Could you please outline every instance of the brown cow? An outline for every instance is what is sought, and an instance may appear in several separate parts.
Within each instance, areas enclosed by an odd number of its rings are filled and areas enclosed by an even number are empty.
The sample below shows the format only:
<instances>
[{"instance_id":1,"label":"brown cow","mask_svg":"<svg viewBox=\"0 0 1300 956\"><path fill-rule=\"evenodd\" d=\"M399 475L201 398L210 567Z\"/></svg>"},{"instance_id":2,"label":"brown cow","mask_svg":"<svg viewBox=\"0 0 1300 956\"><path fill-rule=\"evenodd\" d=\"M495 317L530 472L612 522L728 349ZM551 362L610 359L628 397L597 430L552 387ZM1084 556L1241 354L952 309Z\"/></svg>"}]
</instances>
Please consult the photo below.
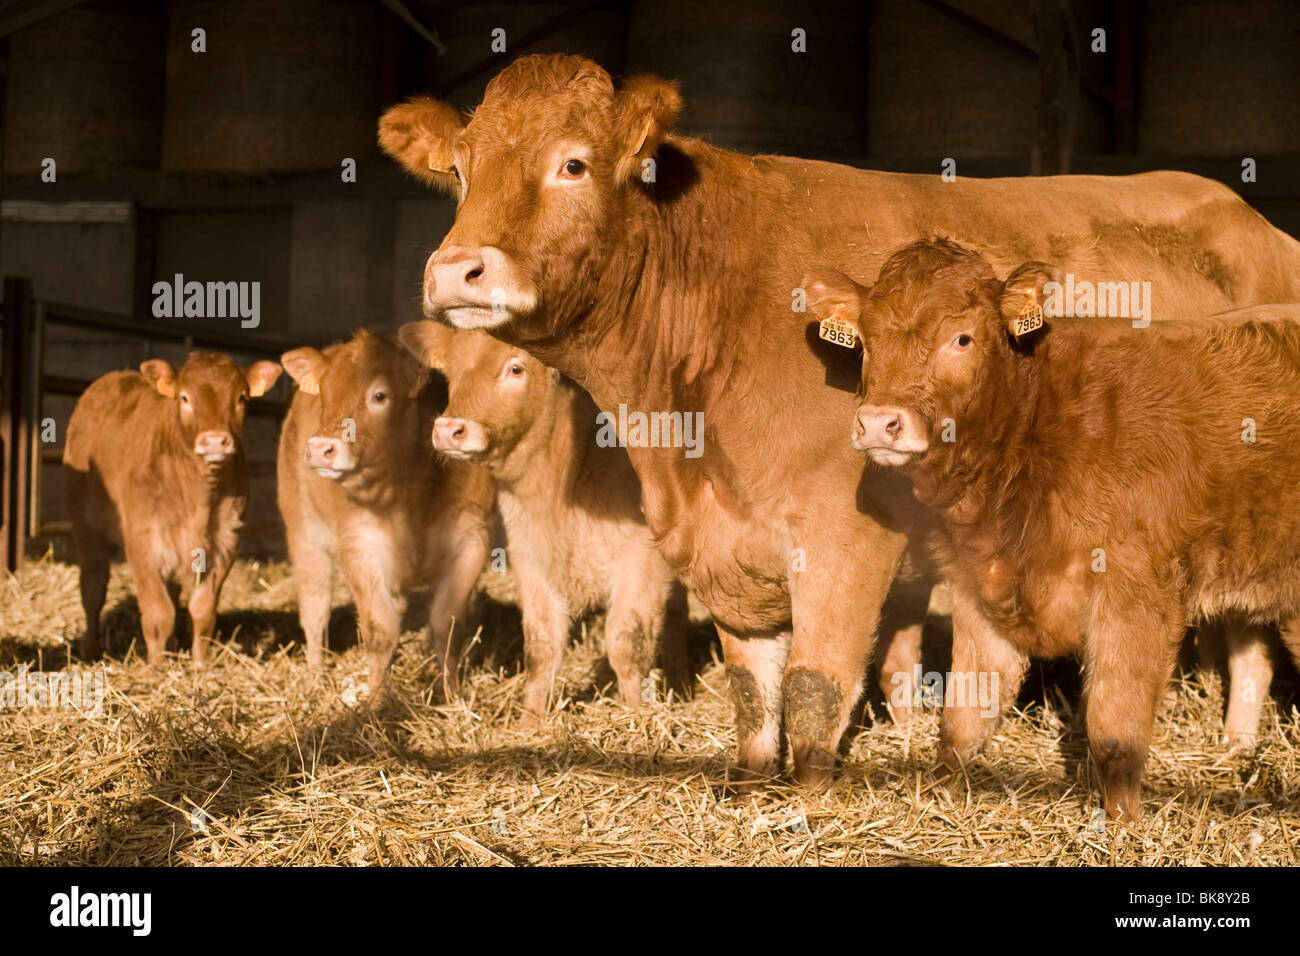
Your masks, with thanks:
<instances>
[{"instance_id":1,"label":"brown cow","mask_svg":"<svg viewBox=\"0 0 1300 956\"><path fill-rule=\"evenodd\" d=\"M1283 639L1300 662L1300 411L1300 305L1255 307L1200 322L1169 322L1144 330L1098 320L1052 320L1052 295L1060 293L1058 270L1039 262L1024 263L1003 282L980 255L944 240L912 244L889 259L869 295L842 278L809 286L823 310L841 308L855 318L864 344L863 401L854 421L852 444L877 464L902 471L943 523L937 551L952 591L954 630L976 630L993 659L954 657L951 678L983 691L995 676L1014 674L1009 686L993 686L982 734L992 731L999 708L1012 701L1029 658L1081 653L1085 666L1088 734L1103 784L1107 814L1133 820L1140 814L1140 780L1156 712L1186 626L1195 619L1239 613L1254 621L1282 623ZM971 758L974 748L945 738L944 757L955 765ZM1045 308L1049 326L1034 329Z\"/></svg>"},{"instance_id":2,"label":"brown cow","mask_svg":"<svg viewBox=\"0 0 1300 956\"><path fill-rule=\"evenodd\" d=\"M666 606L676 578L657 550L642 513L640 486L624 448L597 444L599 411L585 392L521 350L479 332L460 332L429 320L403 325L397 338L413 353L448 376L449 404L433 424L432 445L446 456L485 464L492 474L520 595L525 643L524 708L531 724L548 710L551 692L574 620L601 605L607 609L605 632L607 654L625 705L639 707L647 680L661 646L668 685L680 684L684 662L684 621L676 620L665 630Z\"/></svg>"},{"instance_id":3,"label":"brown cow","mask_svg":"<svg viewBox=\"0 0 1300 956\"><path fill-rule=\"evenodd\" d=\"M175 605L182 581L196 577L188 607L193 627L192 660L202 667L213 632L219 591L238 550L238 533L248 493L248 470L240 443L247 399L265 394L282 371L274 362L258 361L244 371L227 355L193 352L178 372L163 359L147 360L137 371L112 372L95 381L80 397L69 420L63 459L68 506L81 569L80 584L87 625L79 653L88 660L100 656L99 617L106 595L110 559L116 547L123 546L137 594L149 665L160 666L175 623Z\"/></svg>"},{"instance_id":4,"label":"brown cow","mask_svg":"<svg viewBox=\"0 0 1300 956\"><path fill-rule=\"evenodd\" d=\"M785 157L745 156L669 132L682 104L674 84L652 77L631 78L620 90L597 64L573 55L521 57L493 79L467 123L453 107L423 98L391 109L380 119L380 145L414 175L459 197L457 219L424 269L425 315L464 328L485 328L577 380L602 408L642 413L703 413L707 431L698 457L657 447L629 447L642 486L647 521L669 563L711 611L719 627L735 702L741 777L778 772L785 727L798 780L815 783L828 775L859 695L883 602L921 513L899 477L864 471L842 432L856 405L855 355L811 336L799 283L807 267L874 276L888 251L939 230L963 240L1005 269L1032 258L1050 258L1077 274L1152 281L1157 291L1152 315L1202 314L1264 301L1300 300L1300 244L1274 229L1227 188L1192 175L1164 172L1117 178L1086 176L983 180L883 173Z\"/></svg>"},{"instance_id":5,"label":"brown cow","mask_svg":"<svg viewBox=\"0 0 1300 956\"><path fill-rule=\"evenodd\" d=\"M348 342L324 349L301 348L285 353L280 361L299 387L282 429L278 458L278 495L299 595L299 617L306 638L309 667L321 668L336 567L340 567L356 604L358 624L368 659L369 707L378 708L386 697L386 677L396 649L408 588L430 583L434 590L428 617L432 650L440 666L443 690L447 697L459 695L458 657L470 596L489 547L488 515L492 497L490 476L480 467L436 460L426 438L435 411L426 368L388 338L362 329Z\"/></svg>"}]
</instances>

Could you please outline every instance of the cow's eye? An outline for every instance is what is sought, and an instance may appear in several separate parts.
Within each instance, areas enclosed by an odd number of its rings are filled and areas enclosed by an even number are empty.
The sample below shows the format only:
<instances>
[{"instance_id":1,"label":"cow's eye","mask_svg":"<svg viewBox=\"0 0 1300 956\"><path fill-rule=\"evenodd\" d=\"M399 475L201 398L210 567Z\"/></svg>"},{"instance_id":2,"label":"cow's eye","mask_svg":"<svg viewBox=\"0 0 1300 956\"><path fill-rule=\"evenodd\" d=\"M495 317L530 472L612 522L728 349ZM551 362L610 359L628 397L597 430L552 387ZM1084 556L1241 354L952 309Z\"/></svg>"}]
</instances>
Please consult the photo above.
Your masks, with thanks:
<instances>
[{"instance_id":1,"label":"cow's eye","mask_svg":"<svg viewBox=\"0 0 1300 956\"><path fill-rule=\"evenodd\" d=\"M182 392L180 395L181 404L186 405L190 405L190 398L188 393Z\"/></svg>"},{"instance_id":2,"label":"cow's eye","mask_svg":"<svg viewBox=\"0 0 1300 956\"><path fill-rule=\"evenodd\" d=\"M955 350L962 351L966 350L973 342L973 338L968 334L963 333L958 335L952 342L952 346Z\"/></svg>"},{"instance_id":3,"label":"cow's eye","mask_svg":"<svg viewBox=\"0 0 1300 956\"><path fill-rule=\"evenodd\" d=\"M513 362L509 368L509 374L514 377L521 377L524 373L524 368L519 362Z\"/></svg>"},{"instance_id":4,"label":"cow's eye","mask_svg":"<svg viewBox=\"0 0 1300 956\"><path fill-rule=\"evenodd\" d=\"M570 158L561 167L559 174L560 178L574 180L579 179L586 172L586 166L584 162L575 158Z\"/></svg>"},{"instance_id":5,"label":"cow's eye","mask_svg":"<svg viewBox=\"0 0 1300 956\"><path fill-rule=\"evenodd\" d=\"M371 403L377 405L382 405L386 403L388 399L388 396L386 392L382 390L376 390L371 396Z\"/></svg>"}]
</instances>

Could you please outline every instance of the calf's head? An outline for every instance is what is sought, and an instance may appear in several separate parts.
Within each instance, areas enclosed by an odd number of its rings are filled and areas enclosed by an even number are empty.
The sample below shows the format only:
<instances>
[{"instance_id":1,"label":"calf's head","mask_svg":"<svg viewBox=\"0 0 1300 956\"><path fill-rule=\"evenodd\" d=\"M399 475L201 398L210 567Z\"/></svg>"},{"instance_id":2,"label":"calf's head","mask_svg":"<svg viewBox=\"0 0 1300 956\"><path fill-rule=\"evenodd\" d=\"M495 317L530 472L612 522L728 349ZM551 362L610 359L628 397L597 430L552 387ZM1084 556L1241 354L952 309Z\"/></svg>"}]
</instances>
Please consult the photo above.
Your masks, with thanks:
<instances>
[{"instance_id":1,"label":"calf's head","mask_svg":"<svg viewBox=\"0 0 1300 956\"><path fill-rule=\"evenodd\" d=\"M1056 269L1037 261L1024 264L1000 281L983 257L948 240L920 241L897 251L886 263L870 291L840 273L810 274L803 282L812 310L820 319L835 315L856 322L864 347L861 403L851 429L851 443L879 465L898 466L915 464L939 452L969 427L985 430L990 420L1011 407L1017 363L1026 359L1025 347L1015 339L1016 320L1044 303L1043 285L1057 278ZM949 441L943 438L950 422Z\"/></svg>"},{"instance_id":2,"label":"calf's head","mask_svg":"<svg viewBox=\"0 0 1300 956\"><path fill-rule=\"evenodd\" d=\"M221 463L237 452L242 435L247 399L261 396L273 386L281 371L280 365L269 361L260 361L243 370L227 355L216 353L192 352L178 371L163 359L150 359L141 364L140 371L146 380L158 393L174 402L181 433L186 446L208 463Z\"/></svg>"},{"instance_id":3,"label":"calf's head","mask_svg":"<svg viewBox=\"0 0 1300 956\"><path fill-rule=\"evenodd\" d=\"M301 392L320 396L320 430L308 439L303 451L307 464L323 477L339 480L390 469L416 450L419 441L420 407L418 396L428 377L427 370L388 338L362 329L348 342L319 351L306 346L283 354L281 361Z\"/></svg>"},{"instance_id":4,"label":"calf's head","mask_svg":"<svg viewBox=\"0 0 1300 956\"><path fill-rule=\"evenodd\" d=\"M587 58L563 55L521 57L494 78L467 123L453 107L425 97L388 109L379 122L379 141L383 149L419 179L453 194L459 202L455 223L425 265L423 302L425 315L464 329L491 329L509 324L512 339L527 342L551 336L577 321L597 296L596 287L628 226L628 203L647 186L646 165L682 108L675 85L654 77L633 77L617 92L608 73Z\"/></svg>"},{"instance_id":5,"label":"calf's head","mask_svg":"<svg viewBox=\"0 0 1300 956\"><path fill-rule=\"evenodd\" d=\"M489 465L503 461L542 417L552 413L554 393L560 374L518 348L495 339L482 331L457 331L437 322L427 320L405 324L399 331L398 340L424 363L443 372L448 379L449 399L445 411L434 421L432 433L433 447L452 457L481 461Z\"/></svg>"}]
</instances>

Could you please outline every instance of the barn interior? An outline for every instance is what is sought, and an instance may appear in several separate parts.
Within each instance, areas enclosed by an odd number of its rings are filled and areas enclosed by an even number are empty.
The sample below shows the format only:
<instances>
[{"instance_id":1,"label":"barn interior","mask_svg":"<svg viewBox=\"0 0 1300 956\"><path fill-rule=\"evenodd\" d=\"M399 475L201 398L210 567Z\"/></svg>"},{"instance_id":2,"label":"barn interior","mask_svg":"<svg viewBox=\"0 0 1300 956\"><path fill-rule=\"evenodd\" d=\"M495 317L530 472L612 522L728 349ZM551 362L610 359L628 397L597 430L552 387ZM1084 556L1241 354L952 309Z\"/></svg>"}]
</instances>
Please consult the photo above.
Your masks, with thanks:
<instances>
[{"instance_id":1,"label":"barn interior","mask_svg":"<svg viewBox=\"0 0 1300 956\"><path fill-rule=\"evenodd\" d=\"M11 569L26 555L70 556L59 469L63 428L76 397L91 379L155 356L179 363L190 347L221 348L250 360L338 339L360 325L389 329L418 316L422 263L452 220L453 204L409 180L375 147L375 124L382 109L414 93L430 93L469 108L501 66L522 53L563 51L590 55L616 76L648 71L678 79L687 105L679 129L741 151L797 154L887 170L936 173L951 159L959 176L1126 173L1173 167L1227 182L1278 227L1300 236L1300 14L1293 0L876 0L760 0L742 3L657 0L453 3L435 0L5 0L0 3L0 88L3 99L0 270L5 278L0 441L3 445L3 561ZM289 385L282 382L251 422L245 439L254 479L244 549L251 554L282 555L285 544L274 501L274 447ZM157 316L155 285L184 281L259 283L258 324L237 315L203 319Z\"/></svg>"}]
</instances>

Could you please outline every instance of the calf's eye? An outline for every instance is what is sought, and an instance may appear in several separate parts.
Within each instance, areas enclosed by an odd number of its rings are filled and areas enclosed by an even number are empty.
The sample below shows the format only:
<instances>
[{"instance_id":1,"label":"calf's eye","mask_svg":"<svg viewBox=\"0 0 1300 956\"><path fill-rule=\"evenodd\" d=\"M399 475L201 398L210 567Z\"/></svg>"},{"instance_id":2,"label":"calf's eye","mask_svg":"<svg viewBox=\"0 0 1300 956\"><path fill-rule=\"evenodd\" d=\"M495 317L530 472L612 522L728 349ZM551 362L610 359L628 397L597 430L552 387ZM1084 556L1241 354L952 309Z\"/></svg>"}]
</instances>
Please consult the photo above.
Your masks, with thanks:
<instances>
[{"instance_id":1,"label":"calf's eye","mask_svg":"<svg viewBox=\"0 0 1300 956\"><path fill-rule=\"evenodd\" d=\"M184 405L190 405L190 398L187 393L182 392L180 395L181 403Z\"/></svg>"},{"instance_id":2,"label":"calf's eye","mask_svg":"<svg viewBox=\"0 0 1300 956\"><path fill-rule=\"evenodd\" d=\"M381 390L373 393L371 397L372 404L381 405L387 402L388 396L386 392Z\"/></svg>"},{"instance_id":3,"label":"calf's eye","mask_svg":"<svg viewBox=\"0 0 1300 956\"><path fill-rule=\"evenodd\" d=\"M522 365L518 363L512 363L509 371L512 376L522 376L524 372Z\"/></svg>"},{"instance_id":4,"label":"calf's eye","mask_svg":"<svg viewBox=\"0 0 1300 956\"><path fill-rule=\"evenodd\" d=\"M957 336L953 341L952 345L955 350L965 350L972 344L973 340L971 336L963 333Z\"/></svg>"},{"instance_id":5,"label":"calf's eye","mask_svg":"<svg viewBox=\"0 0 1300 956\"><path fill-rule=\"evenodd\" d=\"M560 170L560 178L565 179L577 179L581 177L586 170L585 164L580 159L568 159L562 166Z\"/></svg>"}]
</instances>

